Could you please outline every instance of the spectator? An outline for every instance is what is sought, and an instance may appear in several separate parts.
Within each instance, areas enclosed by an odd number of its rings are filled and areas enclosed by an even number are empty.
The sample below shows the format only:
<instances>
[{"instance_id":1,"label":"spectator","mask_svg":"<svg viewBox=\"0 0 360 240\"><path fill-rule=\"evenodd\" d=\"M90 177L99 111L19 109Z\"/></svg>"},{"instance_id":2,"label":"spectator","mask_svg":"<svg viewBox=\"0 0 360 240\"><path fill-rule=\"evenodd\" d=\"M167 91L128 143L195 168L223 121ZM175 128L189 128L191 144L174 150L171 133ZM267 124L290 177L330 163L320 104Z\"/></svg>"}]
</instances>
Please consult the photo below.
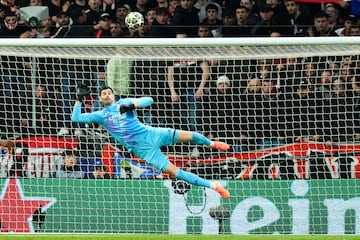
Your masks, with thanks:
<instances>
[{"instance_id":1,"label":"spectator","mask_svg":"<svg viewBox=\"0 0 360 240\"><path fill-rule=\"evenodd\" d=\"M130 11L126 4L122 4L118 6L115 11L115 21L119 23L122 31L124 33L122 34L125 38L125 36L129 36L129 30L126 25L125 23L125 19L127 15Z\"/></svg>"},{"instance_id":2,"label":"spectator","mask_svg":"<svg viewBox=\"0 0 360 240\"><path fill-rule=\"evenodd\" d=\"M333 2L327 2L325 6L326 9L329 5L332 5L337 9L340 22L341 24L343 20L347 15L353 14L351 10L352 6L352 5L356 5L355 1L351 1L349 2L345 0L341 0L343 1Z\"/></svg>"},{"instance_id":3,"label":"spectator","mask_svg":"<svg viewBox=\"0 0 360 240\"><path fill-rule=\"evenodd\" d=\"M262 85L261 80L256 76L254 76L248 80L248 83L246 87L242 93L244 94L253 93L251 94L258 93L256 94L261 93L261 89Z\"/></svg>"},{"instance_id":4,"label":"spectator","mask_svg":"<svg viewBox=\"0 0 360 240\"><path fill-rule=\"evenodd\" d=\"M79 8L73 8L66 12L60 12L57 16L57 22L55 26L56 27L53 31L51 35L51 38L84 38L91 37L95 36L91 28L85 25L87 17L84 11ZM70 13L73 16L74 20L70 17Z\"/></svg>"},{"instance_id":5,"label":"spectator","mask_svg":"<svg viewBox=\"0 0 360 240\"><path fill-rule=\"evenodd\" d=\"M64 160L64 164L60 167L60 169L53 173L51 177L58 178L77 179L81 179L85 177L85 173L82 170L79 164L78 159L78 152L74 150L65 150L63 153Z\"/></svg>"},{"instance_id":6,"label":"spectator","mask_svg":"<svg viewBox=\"0 0 360 240\"><path fill-rule=\"evenodd\" d=\"M310 91L308 83L305 81L298 81L300 83L294 86L295 91L291 95L291 100L287 102L287 122L288 136L293 136L290 141L296 142L300 142L306 139L311 140L317 140L316 134L318 125L317 126L318 121L317 116L317 111L314 92Z\"/></svg>"},{"instance_id":7,"label":"spectator","mask_svg":"<svg viewBox=\"0 0 360 240\"><path fill-rule=\"evenodd\" d=\"M223 29L224 34L222 34L226 37L247 37L251 34L252 26L249 26L248 22L249 10L244 6L238 6L235 11L236 21L234 25L232 26L227 27Z\"/></svg>"},{"instance_id":8,"label":"spectator","mask_svg":"<svg viewBox=\"0 0 360 240\"><path fill-rule=\"evenodd\" d=\"M68 0L64 1L54 0L49 0L44 2L45 6L47 6L49 10L49 15L53 23L59 22L57 20L57 18L59 13L62 12L67 12L70 6L70 1Z\"/></svg>"},{"instance_id":9,"label":"spectator","mask_svg":"<svg viewBox=\"0 0 360 240\"><path fill-rule=\"evenodd\" d=\"M308 59L304 59L303 67L302 72L302 80L306 81L308 83L310 91L315 91L317 86L317 73L316 62L320 60L317 58L310 58Z\"/></svg>"},{"instance_id":10,"label":"spectator","mask_svg":"<svg viewBox=\"0 0 360 240\"><path fill-rule=\"evenodd\" d=\"M70 13L72 9L76 9L77 8L85 12L87 9L87 0L74 0L76 1L72 1L71 4L70 9L69 7L69 11Z\"/></svg>"},{"instance_id":11,"label":"spectator","mask_svg":"<svg viewBox=\"0 0 360 240\"><path fill-rule=\"evenodd\" d=\"M57 130L60 129L59 126L62 121L61 107L57 102L55 98L51 96L48 90L44 84L36 84L35 95L32 95L31 89L28 89L26 96L21 99L20 111L21 119L20 124L22 127L23 134L27 133L26 131L31 131L28 133L36 134L42 134L51 135L56 134ZM25 129L31 126L37 126L32 129ZM35 119L33 118L33 114L35 114ZM35 100L35 105L32 104Z\"/></svg>"},{"instance_id":12,"label":"spectator","mask_svg":"<svg viewBox=\"0 0 360 240\"><path fill-rule=\"evenodd\" d=\"M89 25L93 26L97 25L100 17L103 12L101 8L101 0L88 0L88 5L86 10L85 11L87 15L87 25Z\"/></svg>"},{"instance_id":13,"label":"spectator","mask_svg":"<svg viewBox=\"0 0 360 240\"><path fill-rule=\"evenodd\" d=\"M179 4L180 6L180 0L169 0L169 8L168 6L169 13L171 18L173 18L175 11L176 8Z\"/></svg>"},{"instance_id":14,"label":"spectator","mask_svg":"<svg viewBox=\"0 0 360 240\"><path fill-rule=\"evenodd\" d=\"M287 11L283 1L277 0L266 0L266 4L270 5L273 10L274 15L273 16L273 21L278 24L278 30L277 30L273 32L278 32L282 35L284 36L288 36L291 34L290 29L288 26L290 25L290 17Z\"/></svg>"},{"instance_id":15,"label":"spectator","mask_svg":"<svg viewBox=\"0 0 360 240\"><path fill-rule=\"evenodd\" d=\"M0 24L4 25L2 24L4 24L5 14L9 12L7 6L6 6L2 4L0 4Z\"/></svg>"},{"instance_id":16,"label":"spectator","mask_svg":"<svg viewBox=\"0 0 360 240\"><path fill-rule=\"evenodd\" d=\"M31 37L42 38L50 38L51 34L51 22L50 18L48 18L40 21L40 25L37 27L32 29L31 33Z\"/></svg>"},{"instance_id":17,"label":"spectator","mask_svg":"<svg viewBox=\"0 0 360 240\"><path fill-rule=\"evenodd\" d=\"M91 173L88 174L88 178L91 179L111 179L111 176L106 171L106 167L101 160L96 160L95 163L94 167Z\"/></svg>"},{"instance_id":18,"label":"spectator","mask_svg":"<svg viewBox=\"0 0 360 240\"><path fill-rule=\"evenodd\" d=\"M169 89L167 86L166 75L166 64L165 60L160 60L160 61L152 59L144 60L145 59L140 59L132 63L133 67L130 71L134 74L131 74L131 94L136 97L147 96L151 96L156 99L154 104L152 105L150 109L145 109L137 112L142 119L142 122L153 126L155 125L163 127L167 126L167 120L172 120L165 117L171 116L170 112L172 112L173 105L172 104Z\"/></svg>"},{"instance_id":19,"label":"spectator","mask_svg":"<svg viewBox=\"0 0 360 240\"><path fill-rule=\"evenodd\" d=\"M87 15L85 11L80 7L71 7L68 12L70 17L73 21L73 23L67 35L65 36L68 38L89 38L94 37L94 32L92 26L85 25L87 24Z\"/></svg>"},{"instance_id":20,"label":"spectator","mask_svg":"<svg viewBox=\"0 0 360 240\"><path fill-rule=\"evenodd\" d=\"M203 101L210 105L205 107L204 106L203 111L205 115L204 121L204 132L214 132L217 138L224 140L228 142L234 142L234 135L231 135L237 133L239 129L236 127L234 123L238 124L240 121L235 119L241 114L235 112L239 110L239 93L236 88L232 88L231 81L226 75L222 75L217 78L216 83L216 87L212 88L211 86L209 95L207 95L208 101ZM208 120L211 122L206 122Z\"/></svg>"},{"instance_id":21,"label":"spectator","mask_svg":"<svg viewBox=\"0 0 360 240\"><path fill-rule=\"evenodd\" d=\"M295 82L300 78L302 74L301 69L302 64L301 63L301 59L294 57L289 57L285 59L284 59L276 66L276 70L280 71L279 72L280 84L280 88L283 93L287 94L291 94L295 91L294 86L298 86L299 82Z\"/></svg>"},{"instance_id":22,"label":"spectator","mask_svg":"<svg viewBox=\"0 0 360 240\"><path fill-rule=\"evenodd\" d=\"M168 0L156 0L157 4L156 9L163 8L164 8L168 9L169 7L169 5Z\"/></svg>"},{"instance_id":23,"label":"spectator","mask_svg":"<svg viewBox=\"0 0 360 240\"><path fill-rule=\"evenodd\" d=\"M12 12L7 12L5 16L4 22L4 26L0 28L0 37L5 38L24 38L29 36L29 27L25 25L20 25L18 22L18 18L16 14Z\"/></svg>"},{"instance_id":24,"label":"spectator","mask_svg":"<svg viewBox=\"0 0 360 240\"><path fill-rule=\"evenodd\" d=\"M106 78L108 86L112 88L117 99L127 97L130 93L130 73L133 63L131 60L128 60L121 57L115 56L108 61L106 68Z\"/></svg>"},{"instance_id":25,"label":"spectator","mask_svg":"<svg viewBox=\"0 0 360 240\"><path fill-rule=\"evenodd\" d=\"M236 141L235 137L239 130L238 126L240 122L238 118L241 115L237 112L239 109L239 93L231 85L231 80L226 75L222 75L217 78L214 88L212 85L210 88L209 94L205 94L202 104L202 116L203 134L212 140L227 141L231 146L235 146ZM214 153L215 151L204 148L201 152L208 154Z\"/></svg>"},{"instance_id":26,"label":"spectator","mask_svg":"<svg viewBox=\"0 0 360 240\"><path fill-rule=\"evenodd\" d=\"M156 14L155 19L147 33L147 36L152 37L174 37L174 34L172 30L169 25L169 20L170 16L168 11L167 8L159 8L156 10Z\"/></svg>"},{"instance_id":27,"label":"spectator","mask_svg":"<svg viewBox=\"0 0 360 240\"><path fill-rule=\"evenodd\" d=\"M352 24L350 28L350 36L360 36L360 26L357 24Z\"/></svg>"},{"instance_id":28,"label":"spectator","mask_svg":"<svg viewBox=\"0 0 360 240\"><path fill-rule=\"evenodd\" d=\"M316 61L321 61L321 64L319 66L320 68L324 68L329 69L335 72L336 74L339 71L340 67L340 65L341 57L337 56L326 56L328 57L318 58L319 60ZM316 63L314 63L315 65L316 67Z\"/></svg>"},{"instance_id":29,"label":"spectator","mask_svg":"<svg viewBox=\"0 0 360 240\"><path fill-rule=\"evenodd\" d=\"M150 8L150 4L149 0L132 0L134 1L130 1L130 5L131 11L135 11L141 13L145 18L146 14L146 11Z\"/></svg>"},{"instance_id":30,"label":"spectator","mask_svg":"<svg viewBox=\"0 0 360 240\"><path fill-rule=\"evenodd\" d=\"M331 3L327 3L325 7L325 11L328 15L328 19L329 25L331 28L335 30L339 28L340 24L341 26L344 21L342 20L344 19L340 19L338 9Z\"/></svg>"},{"instance_id":31,"label":"spectator","mask_svg":"<svg viewBox=\"0 0 360 240\"><path fill-rule=\"evenodd\" d=\"M99 76L103 76L102 72L106 71L102 69L106 66L101 60L94 62L94 61L74 59L61 59L59 66L61 66L61 90L63 103L64 123L64 127L70 129L75 128L74 133L75 136L79 136L83 134L82 128L86 126L83 125L75 124L70 121L70 115L73 103L75 98L76 88L79 84L84 84L88 86L96 86L103 81L99 80ZM84 109L86 112L90 112L94 100L92 96L88 96L84 102Z\"/></svg>"},{"instance_id":32,"label":"spectator","mask_svg":"<svg viewBox=\"0 0 360 240\"><path fill-rule=\"evenodd\" d=\"M113 21L111 21L110 24L110 29L109 27L110 33L112 38L116 38L123 37L124 35L124 33L119 22Z\"/></svg>"},{"instance_id":33,"label":"spectator","mask_svg":"<svg viewBox=\"0 0 360 240\"><path fill-rule=\"evenodd\" d=\"M156 9L152 8L146 10L145 18L148 24L151 26L151 25L155 19L156 15Z\"/></svg>"},{"instance_id":34,"label":"spectator","mask_svg":"<svg viewBox=\"0 0 360 240\"><path fill-rule=\"evenodd\" d=\"M331 110L330 110L332 94L332 84L335 77L333 71L328 69L325 69L320 72L320 83L319 83L317 91L315 92L316 100L316 105L317 109L316 110L318 114L318 120L319 124L317 133L318 137L314 140L324 141L323 137L325 133L320 129L324 127L326 120L327 122L329 118L328 116Z\"/></svg>"},{"instance_id":35,"label":"spectator","mask_svg":"<svg viewBox=\"0 0 360 240\"><path fill-rule=\"evenodd\" d=\"M102 1L101 9L103 13L104 12L109 13L109 14L112 19L115 15L116 4L117 0L104 0L106 1Z\"/></svg>"},{"instance_id":36,"label":"spectator","mask_svg":"<svg viewBox=\"0 0 360 240\"><path fill-rule=\"evenodd\" d=\"M353 24L356 24L356 17L353 15L348 15L345 19L343 26L336 29L335 31L338 36L350 36L351 34L351 28Z\"/></svg>"},{"instance_id":37,"label":"spectator","mask_svg":"<svg viewBox=\"0 0 360 240\"><path fill-rule=\"evenodd\" d=\"M180 121L176 123L181 126L175 126L175 128L195 131L199 128L198 119L200 106L198 101L200 101L203 95L206 84L210 76L210 67L207 61L200 62L191 59L183 61L174 61L171 66L168 67L167 75L168 87L170 91L173 105L173 120L179 119Z\"/></svg>"},{"instance_id":38,"label":"spectator","mask_svg":"<svg viewBox=\"0 0 360 240\"><path fill-rule=\"evenodd\" d=\"M352 67L350 62L344 61L342 61L339 71L338 76L340 78L344 81L347 86L347 89L351 89L351 79L354 75L354 71L353 67Z\"/></svg>"},{"instance_id":39,"label":"spectator","mask_svg":"<svg viewBox=\"0 0 360 240\"><path fill-rule=\"evenodd\" d=\"M331 85L333 81L334 76L332 71L328 69L325 69L320 71L320 78L316 93L317 99L323 102L329 101L331 98Z\"/></svg>"},{"instance_id":40,"label":"spectator","mask_svg":"<svg viewBox=\"0 0 360 240\"><path fill-rule=\"evenodd\" d=\"M201 24L206 25L211 29L212 36L215 37L222 37L222 30L221 25L222 27L222 21L218 19L219 14L218 7L214 4L211 3L206 6L206 16L204 20L203 20Z\"/></svg>"},{"instance_id":41,"label":"spectator","mask_svg":"<svg viewBox=\"0 0 360 240\"><path fill-rule=\"evenodd\" d=\"M0 9L4 10L5 15L6 14L9 13L13 13L17 15L19 14L18 4L17 6L16 1L17 0L7 0L5 1L1 1L1 5Z\"/></svg>"},{"instance_id":42,"label":"spectator","mask_svg":"<svg viewBox=\"0 0 360 240\"><path fill-rule=\"evenodd\" d=\"M42 0L29 0L29 5L27 6L42 6Z\"/></svg>"},{"instance_id":43,"label":"spectator","mask_svg":"<svg viewBox=\"0 0 360 240\"><path fill-rule=\"evenodd\" d=\"M256 135L256 109L258 109L262 106L257 106L257 104L261 103L260 99L261 95L262 84L261 80L258 75L253 75L248 81L247 86L244 90L240 97L241 105L240 111L241 123L241 133L238 139L238 144L236 148L238 152L255 150L257 148Z\"/></svg>"},{"instance_id":44,"label":"spectator","mask_svg":"<svg viewBox=\"0 0 360 240\"><path fill-rule=\"evenodd\" d=\"M102 13L99 19L98 24L94 26L95 32L95 38L107 38L111 37L110 28L110 15L107 13Z\"/></svg>"},{"instance_id":45,"label":"spectator","mask_svg":"<svg viewBox=\"0 0 360 240\"><path fill-rule=\"evenodd\" d=\"M189 37L193 37L197 35L197 25L199 24L198 13L198 9L194 7L193 8L194 0L180 0L180 5L176 7L174 15L171 23L174 27L175 34L178 35L184 34Z\"/></svg>"},{"instance_id":46,"label":"spectator","mask_svg":"<svg viewBox=\"0 0 360 240\"><path fill-rule=\"evenodd\" d=\"M257 59L256 68L256 73L259 74L259 78L262 79L269 77L271 71L273 71L274 65L273 63L274 59Z\"/></svg>"},{"instance_id":47,"label":"spectator","mask_svg":"<svg viewBox=\"0 0 360 240\"><path fill-rule=\"evenodd\" d=\"M222 9L220 5L214 1L212 0L199 0L195 2L194 7L198 9L199 11L198 15L199 17L199 21L200 23L204 21L205 18L207 18L206 13L207 12L206 8L209 4L213 4L216 6L217 12L217 19L220 20L221 20L222 13Z\"/></svg>"},{"instance_id":48,"label":"spectator","mask_svg":"<svg viewBox=\"0 0 360 240\"><path fill-rule=\"evenodd\" d=\"M73 26L73 21L70 17L68 12L61 12L57 14L56 18L57 20L55 28L51 35L51 38L66 38L68 37L71 30L72 24Z\"/></svg>"},{"instance_id":49,"label":"spectator","mask_svg":"<svg viewBox=\"0 0 360 240\"><path fill-rule=\"evenodd\" d=\"M286 143L288 137L286 133L285 104L286 100L284 93L279 92L276 86L277 82L277 73L271 71L270 75L262 80L262 93L259 99L256 103L255 115L256 117L255 121L256 137L260 142L260 149L265 149L273 147L277 147L282 145Z\"/></svg>"},{"instance_id":50,"label":"spectator","mask_svg":"<svg viewBox=\"0 0 360 240\"><path fill-rule=\"evenodd\" d=\"M353 92L353 93L355 100L354 102L356 107L355 106L355 111L356 111L358 116L357 120L359 125L360 125L360 89L360 78L359 69L355 69L355 73L353 77L351 79L351 85Z\"/></svg>"},{"instance_id":51,"label":"spectator","mask_svg":"<svg viewBox=\"0 0 360 240\"><path fill-rule=\"evenodd\" d=\"M330 25L327 13L326 13L322 11L321 12L317 12L314 17L314 22L313 26L308 28L307 31L307 36L313 37L328 36L338 36Z\"/></svg>"},{"instance_id":52,"label":"spectator","mask_svg":"<svg viewBox=\"0 0 360 240\"><path fill-rule=\"evenodd\" d=\"M286 0L285 3L287 11L290 17L290 23L292 28L292 32L291 35L296 36L306 36L307 28L312 24L311 17L310 13L304 9L305 8L300 5L300 3L294 0Z\"/></svg>"},{"instance_id":53,"label":"spectator","mask_svg":"<svg viewBox=\"0 0 360 240\"><path fill-rule=\"evenodd\" d=\"M255 2L251 0L241 0L240 2L240 6L244 6L248 9L248 13L247 24L251 25L255 25L261 20L258 14L256 13L255 8ZM235 11L237 8L236 6Z\"/></svg>"},{"instance_id":54,"label":"spectator","mask_svg":"<svg viewBox=\"0 0 360 240\"><path fill-rule=\"evenodd\" d=\"M200 25L199 27L198 25L198 37L202 38L209 37L213 37L211 33L210 28L207 26Z\"/></svg>"},{"instance_id":55,"label":"spectator","mask_svg":"<svg viewBox=\"0 0 360 240\"><path fill-rule=\"evenodd\" d=\"M322 122L321 133L323 139L328 145L337 144L341 142L356 141L360 140L360 136L358 114L356 108L354 96L351 91L347 90L345 82L339 78L334 80L332 84L332 93L330 101L330 105L322 109L328 109L330 112L323 112L323 116L324 118Z\"/></svg>"},{"instance_id":56,"label":"spectator","mask_svg":"<svg viewBox=\"0 0 360 240\"><path fill-rule=\"evenodd\" d=\"M236 18L233 12L234 11L232 11L226 10L228 11L223 11L222 17L223 29L223 33L227 27L230 27L236 23Z\"/></svg>"},{"instance_id":57,"label":"spectator","mask_svg":"<svg viewBox=\"0 0 360 240\"><path fill-rule=\"evenodd\" d=\"M280 32L279 28L279 24L275 21L273 8L269 5L264 5L259 8L261 20L253 27L251 31L251 35L261 37L269 37L272 32Z\"/></svg>"}]
</instances>

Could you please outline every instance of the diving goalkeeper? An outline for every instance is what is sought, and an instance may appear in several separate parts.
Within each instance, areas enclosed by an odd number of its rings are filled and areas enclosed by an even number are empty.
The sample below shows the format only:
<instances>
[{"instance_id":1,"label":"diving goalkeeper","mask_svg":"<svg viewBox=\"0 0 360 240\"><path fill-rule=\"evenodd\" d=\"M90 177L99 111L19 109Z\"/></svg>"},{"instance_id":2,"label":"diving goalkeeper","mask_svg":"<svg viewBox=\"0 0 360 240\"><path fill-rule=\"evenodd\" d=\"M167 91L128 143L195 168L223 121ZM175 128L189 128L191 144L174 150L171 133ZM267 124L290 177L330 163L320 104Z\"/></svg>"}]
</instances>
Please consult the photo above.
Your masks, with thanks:
<instances>
[{"instance_id":1,"label":"diving goalkeeper","mask_svg":"<svg viewBox=\"0 0 360 240\"><path fill-rule=\"evenodd\" d=\"M153 103L152 97L130 98L122 98L116 102L112 88L105 86L100 89L99 95L99 99L105 107L101 110L90 113L81 113L81 101L89 92L84 85L77 90L77 100L74 107L71 118L73 122L84 123L96 123L104 126L115 139L131 153L144 160L158 169L174 177L185 181L191 184L205 187L213 189L226 199L230 197L229 192L218 183L208 181L194 174L182 170L170 162L165 155L161 152L160 147L183 142L189 142L195 144L201 144L208 147L224 151L230 149L229 145L223 142L213 141L198 133L167 128L160 128L148 126L140 122L135 114L134 109L148 107Z\"/></svg>"}]
</instances>

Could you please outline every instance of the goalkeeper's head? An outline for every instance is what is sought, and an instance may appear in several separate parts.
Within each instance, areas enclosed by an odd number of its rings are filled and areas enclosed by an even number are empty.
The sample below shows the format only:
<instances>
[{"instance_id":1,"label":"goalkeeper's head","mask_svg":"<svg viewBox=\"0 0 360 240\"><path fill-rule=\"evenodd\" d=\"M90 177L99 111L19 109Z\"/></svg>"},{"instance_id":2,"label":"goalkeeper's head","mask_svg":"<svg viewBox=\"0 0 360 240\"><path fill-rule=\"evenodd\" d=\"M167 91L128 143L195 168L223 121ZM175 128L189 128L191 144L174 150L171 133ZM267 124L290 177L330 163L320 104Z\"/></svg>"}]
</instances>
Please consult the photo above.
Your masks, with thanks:
<instances>
[{"instance_id":1,"label":"goalkeeper's head","mask_svg":"<svg viewBox=\"0 0 360 240\"><path fill-rule=\"evenodd\" d=\"M108 86L104 86L100 89L99 94L99 98L100 102L105 106L109 106L112 105L115 101L115 96L112 88Z\"/></svg>"}]
</instances>

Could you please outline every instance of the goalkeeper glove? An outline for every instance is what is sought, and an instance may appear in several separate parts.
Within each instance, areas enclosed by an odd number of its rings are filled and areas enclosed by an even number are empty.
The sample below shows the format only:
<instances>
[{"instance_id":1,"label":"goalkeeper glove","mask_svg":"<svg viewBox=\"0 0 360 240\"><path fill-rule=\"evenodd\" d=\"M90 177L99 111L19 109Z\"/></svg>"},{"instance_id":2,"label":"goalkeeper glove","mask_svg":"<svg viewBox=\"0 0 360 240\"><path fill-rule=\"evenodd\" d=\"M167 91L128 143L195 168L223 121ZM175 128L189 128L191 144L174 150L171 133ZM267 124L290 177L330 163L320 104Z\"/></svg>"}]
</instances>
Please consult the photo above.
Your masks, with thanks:
<instances>
[{"instance_id":1,"label":"goalkeeper glove","mask_svg":"<svg viewBox=\"0 0 360 240\"><path fill-rule=\"evenodd\" d=\"M90 94L90 90L88 86L84 84L82 84L82 83L78 85L77 88L76 96L78 101L83 102L81 101L85 98L84 97L89 95Z\"/></svg>"},{"instance_id":2,"label":"goalkeeper glove","mask_svg":"<svg viewBox=\"0 0 360 240\"><path fill-rule=\"evenodd\" d=\"M119 108L119 111L121 114L126 112L130 110L134 110L135 109L135 105L133 104L128 104L130 105L126 104L121 104Z\"/></svg>"}]
</instances>

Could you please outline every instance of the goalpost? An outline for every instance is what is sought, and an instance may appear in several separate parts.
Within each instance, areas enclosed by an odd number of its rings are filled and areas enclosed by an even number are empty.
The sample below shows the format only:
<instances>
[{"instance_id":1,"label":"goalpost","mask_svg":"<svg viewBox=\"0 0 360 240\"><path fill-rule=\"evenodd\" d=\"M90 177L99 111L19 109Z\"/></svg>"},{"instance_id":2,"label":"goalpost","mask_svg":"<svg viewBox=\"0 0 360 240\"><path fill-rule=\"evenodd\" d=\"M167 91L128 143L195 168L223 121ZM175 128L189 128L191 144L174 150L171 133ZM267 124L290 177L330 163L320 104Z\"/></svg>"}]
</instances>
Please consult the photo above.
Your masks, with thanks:
<instances>
[{"instance_id":1,"label":"goalpost","mask_svg":"<svg viewBox=\"0 0 360 240\"><path fill-rule=\"evenodd\" d=\"M360 153L360 37L328 38L316 38L237 38L127 39L0 39L0 103L1 139L13 139L17 146L13 149L1 148L0 175L1 179L0 214L1 232L86 233L198 234L360 234L360 166L359 161ZM204 178L220 181L230 192L231 198L225 201L214 191L174 181L135 156L129 154L100 126L71 123L70 118L77 87L80 83L88 85L92 93L83 103L84 112L100 110L102 106L98 98L99 89L107 84L113 88L117 97L152 96L156 102L150 107L136 112L143 123L158 127L167 127L200 132L211 138L228 142L233 147L227 152L220 152L193 145L180 144L162 149L173 163ZM70 150L76 150L77 165L83 179L74 179L70 168L64 168L64 155ZM94 179L103 169L111 179ZM57 178L56 173L63 170L70 178ZM171 79L174 85L173 90L168 86Z\"/></svg>"}]
</instances>

